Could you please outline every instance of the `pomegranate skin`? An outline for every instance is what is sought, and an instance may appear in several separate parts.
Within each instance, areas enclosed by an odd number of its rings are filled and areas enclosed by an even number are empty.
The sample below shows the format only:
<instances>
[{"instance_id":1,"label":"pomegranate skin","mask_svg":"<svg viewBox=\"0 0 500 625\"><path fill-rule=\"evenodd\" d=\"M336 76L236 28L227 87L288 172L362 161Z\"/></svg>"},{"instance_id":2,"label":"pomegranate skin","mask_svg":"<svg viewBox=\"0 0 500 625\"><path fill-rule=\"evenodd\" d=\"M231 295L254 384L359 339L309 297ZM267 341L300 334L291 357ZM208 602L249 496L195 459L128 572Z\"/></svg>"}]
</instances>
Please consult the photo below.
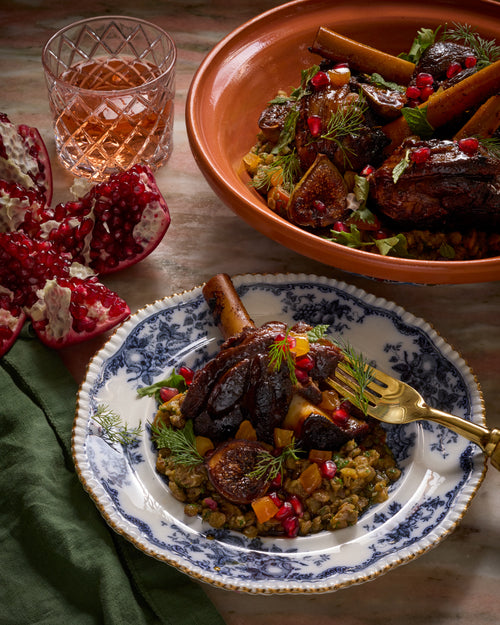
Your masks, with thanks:
<instances>
[{"instance_id":1,"label":"pomegranate skin","mask_svg":"<svg viewBox=\"0 0 500 625\"><path fill-rule=\"evenodd\" d=\"M61 347L86 340L115 326L131 313L125 301L97 281L97 274L107 274L137 263L153 251L163 238L170 224L169 209L148 166L138 165L90 188L79 198L50 207L52 196L52 172L47 150L37 129L24 125L14 126L5 113L0 113L0 357L12 346L26 319L30 318L34 329L42 341L52 347Z\"/></svg>"},{"instance_id":2,"label":"pomegranate skin","mask_svg":"<svg viewBox=\"0 0 500 625\"><path fill-rule=\"evenodd\" d=\"M8 302L0 296L0 329L6 334L5 327L1 320L9 321L6 315L7 306L12 310L18 311L19 323L13 330L18 332L26 316L31 318L33 328L43 343L58 348L83 341L102 333L124 320L131 312L123 299L99 282L96 275L89 269L61 255L58 249L46 242L32 239L21 232L9 233L0 233L0 275L1 293L10 293ZM2 355L10 346L15 338L11 338L0 345Z\"/></svg>"},{"instance_id":3,"label":"pomegranate skin","mask_svg":"<svg viewBox=\"0 0 500 625\"><path fill-rule=\"evenodd\" d=\"M37 129L24 124L16 126L11 122L6 114L0 112L0 179L10 183L15 183L28 190L36 189L43 199L46 206L52 201L52 192L53 188L51 164L45 144Z\"/></svg>"}]
</instances>

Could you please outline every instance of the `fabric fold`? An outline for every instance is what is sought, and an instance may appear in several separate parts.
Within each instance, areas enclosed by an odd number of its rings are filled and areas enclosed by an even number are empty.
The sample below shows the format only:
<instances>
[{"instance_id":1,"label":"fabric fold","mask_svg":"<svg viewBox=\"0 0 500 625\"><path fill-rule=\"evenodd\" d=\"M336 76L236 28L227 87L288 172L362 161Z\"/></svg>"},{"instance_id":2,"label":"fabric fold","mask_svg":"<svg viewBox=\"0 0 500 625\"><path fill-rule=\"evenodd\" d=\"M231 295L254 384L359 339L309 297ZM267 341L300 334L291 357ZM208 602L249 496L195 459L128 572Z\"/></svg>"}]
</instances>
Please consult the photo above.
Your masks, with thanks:
<instances>
[{"instance_id":1,"label":"fabric fold","mask_svg":"<svg viewBox=\"0 0 500 625\"><path fill-rule=\"evenodd\" d=\"M0 512L0 622L4 625L34 624L61 625L73 624L146 625L158 623L171 625L223 625L223 620L199 584L174 568L144 554L108 526L78 480L71 457L71 434L75 410L77 386L55 351L48 349L24 331L16 343L0 361L0 489L2 500Z\"/></svg>"}]
</instances>

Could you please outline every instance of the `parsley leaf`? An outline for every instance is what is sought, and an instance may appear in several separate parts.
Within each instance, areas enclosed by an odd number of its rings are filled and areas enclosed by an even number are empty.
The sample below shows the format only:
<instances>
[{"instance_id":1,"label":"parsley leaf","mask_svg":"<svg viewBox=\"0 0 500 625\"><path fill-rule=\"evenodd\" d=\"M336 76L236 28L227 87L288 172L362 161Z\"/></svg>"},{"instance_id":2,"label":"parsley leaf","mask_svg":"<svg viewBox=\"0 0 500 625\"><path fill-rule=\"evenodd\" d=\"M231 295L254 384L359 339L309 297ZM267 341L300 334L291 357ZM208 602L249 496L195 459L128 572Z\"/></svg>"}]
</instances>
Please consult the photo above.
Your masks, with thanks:
<instances>
[{"instance_id":1,"label":"parsley leaf","mask_svg":"<svg viewBox=\"0 0 500 625\"><path fill-rule=\"evenodd\" d=\"M428 139L433 135L434 129L427 119L427 107L418 107L414 108L404 107L401 112L412 132L423 139Z\"/></svg>"},{"instance_id":2,"label":"parsley leaf","mask_svg":"<svg viewBox=\"0 0 500 625\"><path fill-rule=\"evenodd\" d=\"M406 89L405 87L394 82L385 80L381 75L377 73L373 73L370 77L370 83L376 86L403 93L405 93Z\"/></svg>"},{"instance_id":3,"label":"parsley leaf","mask_svg":"<svg viewBox=\"0 0 500 625\"><path fill-rule=\"evenodd\" d=\"M434 31L428 28L423 28L418 31L414 40L408 53L401 53L398 57L411 62L417 64L420 59L427 48L433 44L436 40L436 38L441 27L439 27Z\"/></svg>"},{"instance_id":4,"label":"parsley leaf","mask_svg":"<svg viewBox=\"0 0 500 625\"><path fill-rule=\"evenodd\" d=\"M394 236L382 239L375 239L373 242L377 247L382 256L393 255L405 258L411 257L410 256L407 249L407 241L405 235L401 233Z\"/></svg>"},{"instance_id":5,"label":"parsley leaf","mask_svg":"<svg viewBox=\"0 0 500 625\"><path fill-rule=\"evenodd\" d=\"M187 388L184 377L175 373L175 369L172 369L170 376L166 379L157 382L149 386L138 388L137 393L139 397L154 396L158 403L161 403L160 392L163 387L169 387L178 389L180 393L188 389Z\"/></svg>"},{"instance_id":6,"label":"parsley leaf","mask_svg":"<svg viewBox=\"0 0 500 625\"><path fill-rule=\"evenodd\" d=\"M442 243L439 249L439 251L440 255L444 258L450 259L451 260L455 258L455 249L450 244L446 243Z\"/></svg>"},{"instance_id":7,"label":"parsley leaf","mask_svg":"<svg viewBox=\"0 0 500 625\"><path fill-rule=\"evenodd\" d=\"M396 184L399 179L404 172L410 164L409 154L409 150L407 149L403 158L395 165L393 169L392 176L394 184Z\"/></svg>"},{"instance_id":8,"label":"parsley leaf","mask_svg":"<svg viewBox=\"0 0 500 625\"><path fill-rule=\"evenodd\" d=\"M308 331L307 334L310 343L318 342L321 338L322 339L328 330L329 326L322 324L318 324L311 329L313 330Z\"/></svg>"}]
</instances>

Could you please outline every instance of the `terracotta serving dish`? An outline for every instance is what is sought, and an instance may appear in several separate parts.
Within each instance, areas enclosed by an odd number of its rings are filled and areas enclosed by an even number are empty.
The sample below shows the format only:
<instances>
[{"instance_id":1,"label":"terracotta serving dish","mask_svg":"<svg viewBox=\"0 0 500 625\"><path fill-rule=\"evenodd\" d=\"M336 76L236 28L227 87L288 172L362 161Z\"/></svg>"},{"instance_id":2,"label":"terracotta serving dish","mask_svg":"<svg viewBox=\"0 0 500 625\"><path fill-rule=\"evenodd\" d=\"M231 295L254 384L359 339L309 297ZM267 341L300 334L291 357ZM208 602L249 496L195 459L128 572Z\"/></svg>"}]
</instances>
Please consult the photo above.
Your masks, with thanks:
<instances>
[{"instance_id":1,"label":"terracotta serving dish","mask_svg":"<svg viewBox=\"0 0 500 625\"><path fill-rule=\"evenodd\" d=\"M496 0L385 0L378 2L363 0L295 0L271 10L242 25L219 43L203 61L192 81L186 105L186 119L189 141L199 167L216 193L237 214L264 235L303 255L346 271L382 279L406 282L432 284L484 282L500 279L500 257L469 261L425 261L382 256L341 246L304 231L278 216L268 208L259 194L248 185L249 179L240 160L254 143L258 130L257 121L260 113L279 88L289 90L299 84L301 71L317 62L319 58L308 51L319 26L326 26L358 41L393 54L408 50L418 30L423 27L435 28L440 24L457 22L469 24L484 37L500 39L500 6Z\"/></svg>"}]
</instances>

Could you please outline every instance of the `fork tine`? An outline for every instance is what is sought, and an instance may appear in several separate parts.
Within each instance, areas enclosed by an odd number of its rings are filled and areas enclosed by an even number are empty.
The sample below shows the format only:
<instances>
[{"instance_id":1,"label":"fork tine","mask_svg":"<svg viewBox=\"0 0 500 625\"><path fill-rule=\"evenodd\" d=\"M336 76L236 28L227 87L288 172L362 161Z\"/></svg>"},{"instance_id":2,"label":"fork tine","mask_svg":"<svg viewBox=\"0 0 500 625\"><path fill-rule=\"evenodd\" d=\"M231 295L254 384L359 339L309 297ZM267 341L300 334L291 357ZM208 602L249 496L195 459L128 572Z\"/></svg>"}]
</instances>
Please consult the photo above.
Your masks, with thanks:
<instances>
[{"instance_id":1,"label":"fork tine","mask_svg":"<svg viewBox=\"0 0 500 625\"><path fill-rule=\"evenodd\" d=\"M384 396L397 392L400 388L400 382L394 378L371 366L369 367L371 376L370 381L366 384L365 393L369 389L372 393L379 400ZM359 386L355 380L350 376L349 370L345 363L341 362L337 364L336 375L338 376L339 369L348 375L352 382L350 386L355 389L359 388Z\"/></svg>"},{"instance_id":2,"label":"fork tine","mask_svg":"<svg viewBox=\"0 0 500 625\"><path fill-rule=\"evenodd\" d=\"M334 375L334 379L336 378L338 380L344 385L356 393L360 391L360 387L358 383L350 374L346 373L344 369L340 370L338 366ZM364 391L365 396L367 396L367 399L372 399L373 394L373 401L378 400L377 394L370 392L368 388L365 388Z\"/></svg>"},{"instance_id":3,"label":"fork tine","mask_svg":"<svg viewBox=\"0 0 500 625\"><path fill-rule=\"evenodd\" d=\"M356 394L351 390L344 385L339 383L335 377L329 377L326 381L329 385L335 389L341 396L345 397L355 403L357 399Z\"/></svg>"}]
</instances>

